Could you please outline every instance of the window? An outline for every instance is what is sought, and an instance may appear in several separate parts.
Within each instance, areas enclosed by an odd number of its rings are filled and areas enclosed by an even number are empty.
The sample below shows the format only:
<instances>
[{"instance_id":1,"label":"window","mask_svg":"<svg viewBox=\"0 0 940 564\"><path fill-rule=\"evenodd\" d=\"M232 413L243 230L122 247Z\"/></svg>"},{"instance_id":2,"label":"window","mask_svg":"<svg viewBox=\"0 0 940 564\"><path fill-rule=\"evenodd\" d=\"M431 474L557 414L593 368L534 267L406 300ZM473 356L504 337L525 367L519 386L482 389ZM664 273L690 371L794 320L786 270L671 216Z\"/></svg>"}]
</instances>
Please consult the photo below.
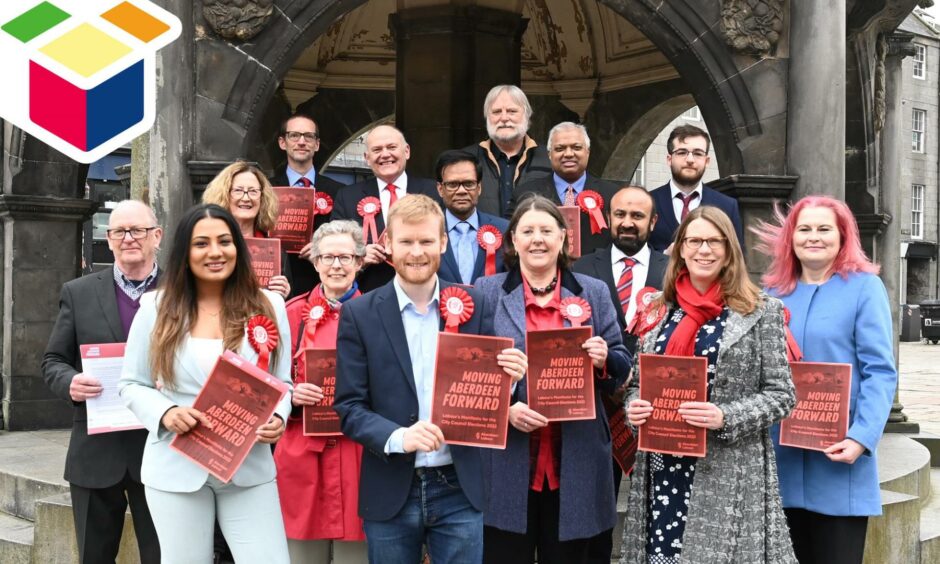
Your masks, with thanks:
<instances>
[{"instance_id":1,"label":"window","mask_svg":"<svg viewBox=\"0 0 940 564\"><path fill-rule=\"evenodd\" d=\"M684 112L681 117L688 120L700 121L701 119L699 108L695 106Z\"/></svg>"},{"instance_id":2,"label":"window","mask_svg":"<svg viewBox=\"0 0 940 564\"><path fill-rule=\"evenodd\" d=\"M911 197L911 239L923 239L923 209L925 186L920 184L912 184Z\"/></svg>"},{"instance_id":3,"label":"window","mask_svg":"<svg viewBox=\"0 0 940 564\"><path fill-rule=\"evenodd\" d=\"M913 77L919 79L926 79L926 46L918 44L914 44L915 52L913 59Z\"/></svg>"},{"instance_id":4,"label":"window","mask_svg":"<svg viewBox=\"0 0 940 564\"><path fill-rule=\"evenodd\" d=\"M636 168L633 176L630 183L637 186L645 186L645 154L640 160Z\"/></svg>"},{"instance_id":5,"label":"window","mask_svg":"<svg viewBox=\"0 0 940 564\"><path fill-rule=\"evenodd\" d=\"M926 110L913 109L912 114L912 151L916 153L925 153L925 136Z\"/></svg>"}]
</instances>

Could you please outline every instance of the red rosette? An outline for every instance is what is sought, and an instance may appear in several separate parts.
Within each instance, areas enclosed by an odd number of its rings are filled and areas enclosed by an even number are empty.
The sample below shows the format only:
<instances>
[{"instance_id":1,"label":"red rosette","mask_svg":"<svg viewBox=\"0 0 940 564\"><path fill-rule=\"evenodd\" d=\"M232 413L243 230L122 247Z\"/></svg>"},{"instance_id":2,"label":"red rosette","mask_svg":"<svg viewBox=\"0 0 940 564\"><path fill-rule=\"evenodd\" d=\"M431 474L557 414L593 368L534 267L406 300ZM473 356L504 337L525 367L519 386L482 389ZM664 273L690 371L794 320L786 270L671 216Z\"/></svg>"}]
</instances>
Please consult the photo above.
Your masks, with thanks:
<instances>
[{"instance_id":1,"label":"red rosette","mask_svg":"<svg viewBox=\"0 0 940 564\"><path fill-rule=\"evenodd\" d=\"M571 296L562 300L560 304L561 308L561 315L570 322L572 327L580 327L582 323L591 317L592 311L590 304L582 298L577 296Z\"/></svg>"},{"instance_id":2,"label":"red rosette","mask_svg":"<svg viewBox=\"0 0 940 564\"><path fill-rule=\"evenodd\" d=\"M484 275L488 276L496 274L496 250L501 247L503 240L502 234L494 225L484 225L479 228L477 235L478 244L483 248L486 254L485 267Z\"/></svg>"},{"instance_id":3,"label":"red rosette","mask_svg":"<svg viewBox=\"0 0 940 564\"><path fill-rule=\"evenodd\" d=\"M791 316L791 311L785 307L783 309L783 315L785 328L788 362L797 362L801 361L803 356L798 344L796 342L789 327Z\"/></svg>"},{"instance_id":4,"label":"red rosette","mask_svg":"<svg viewBox=\"0 0 940 564\"><path fill-rule=\"evenodd\" d=\"M258 367L266 371L268 370L270 354L277 346L279 338L279 334L275 323L267 317L262 315L257 315L249 319L247 326L247 334L249 343L259 356L258 363Z\"/></svg>"},{"instance_id":5,"label":"red rosette","mask_svg":"<svg viewBox=\"0 0 940 564\"><path fill-rule=\"evenodd\" d=\"M457 286L450 286L441 291L440 296L440 310L441 314L445 319L445 332L457 333L459 325L465 323L472 316L474 309L474 304L472 299L468 293L464 289Z\"/></svg>"},{"instance_id":6,"label":"red rosette","mask_svg":"<svg viewBox=\"0 0 940 564\"><path fill-rule=\"evenodd\" d=\"M590 219L591 233L595 235L608 227L603 216L603 206L604 202L603 198L598 192L591 190L583 190L578 196L576 201L583 212L588 214Z\"/></svg>"},{"instance_id":7,"label":"red rosette","mask_svg":"<svg viewBox=\"0 0 940 564\"><path fill-rule=\"evenodd\" d=\"M318 191L314 201L314 215L327 215L331 213L333 209L333 200L329 195Z\"/></svg>"},{"instance_id":8,"label":"red rosette","mask_svg":"<svg viewBox=\"0 0 940 564\"><path fill-rule=\"evenodd\" d=\"M329 317L335 315L327 301L321 297L317 297L304 305L302 309L302 318L304 321L304 333L303 342L300 348L305 348L312 347L312 341L315 335L316 329Z\"/></svg>"},{"instance_id":9,"label":"red rosette","mask_svg":"<svg viewBox=\"0 0 940 564\"><path fill-rule=\"evenodd\" d=\"M372 242L373 243L377 242L378 236L375 220L375 216L381 212L382 207L379 198L375 197L366 197L359 201L357 205L357 212L363 219L363 237L366 243Z\"/></svg>"},{"instance_id":10,"label":"red rosette","mask_svg":"<svg viewBox=\"0 0 940 564\"><path fill-rule=\"evenodd\" d=\"M627 332L641 338L661 321L667 312L664 304L660 304L658 307L653 304L654 296L660 291L650 286L646 286L638 291L636 297L636 313L630 327L627 328Z\"/></svg>"}]
</instances>

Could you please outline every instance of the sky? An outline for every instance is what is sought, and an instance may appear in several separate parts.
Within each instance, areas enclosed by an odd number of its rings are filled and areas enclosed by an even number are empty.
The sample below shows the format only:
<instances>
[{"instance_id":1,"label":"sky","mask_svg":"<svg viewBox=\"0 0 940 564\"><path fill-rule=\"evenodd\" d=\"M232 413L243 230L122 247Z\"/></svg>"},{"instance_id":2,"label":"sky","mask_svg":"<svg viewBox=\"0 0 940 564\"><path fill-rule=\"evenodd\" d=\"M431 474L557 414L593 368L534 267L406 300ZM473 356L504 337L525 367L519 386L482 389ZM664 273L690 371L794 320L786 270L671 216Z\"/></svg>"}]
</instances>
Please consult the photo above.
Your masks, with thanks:
<instances>
[{"instance_id":1,"label":"sky","mask_svg":"<svg viewBox=\"0 0 940 564\"><path fill-rule=\"evenodd\" d=\"M932 7L927 9L926 11L933 16L936 20L940 21L940 2L935 0L935 5Z\"/></svg>"}]
</instances>

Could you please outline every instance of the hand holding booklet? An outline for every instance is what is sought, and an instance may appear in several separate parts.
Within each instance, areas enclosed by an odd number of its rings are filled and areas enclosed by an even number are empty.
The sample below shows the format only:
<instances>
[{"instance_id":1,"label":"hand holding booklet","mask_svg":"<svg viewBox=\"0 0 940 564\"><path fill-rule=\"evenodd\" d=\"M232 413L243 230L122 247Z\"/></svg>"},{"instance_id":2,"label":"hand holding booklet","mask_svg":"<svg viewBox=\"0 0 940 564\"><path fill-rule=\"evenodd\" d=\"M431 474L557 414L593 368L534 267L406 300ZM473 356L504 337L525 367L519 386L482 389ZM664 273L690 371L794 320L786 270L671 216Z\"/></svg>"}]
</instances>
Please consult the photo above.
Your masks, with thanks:
<instances>
[{"instance_id":1,"label":"hand holding booklet","mask_svg":"<svg viewBox=\"0 0 940 564\"><path fill-rule=\"evenodd\" d=\"M103 389L98 397L85 399L87 418L87 431L89 435L145 428L135 415L128 409L120 398L117 384L120 376L124 358L125 343L109 343L107 344L88 344L79 346L84 374L96 378Z\"/></svg>"},{"instance_id":2,"label":"hand holding booklet","mask_svg":"<svg viewBox=\"0 0 940 564\"><path fill-rule=\"evenodd\" d=\"M682 456L704 457L706 453L706 430L688 424L678 413L679 406L687 402L707 402L707 359L703 357L685 357L650 354L639 354L639 397L653 405L653 412L643 425L639 426L639 450Z\"/></svg>"},{"instance_id":3,"label":"hand holding booklet","mask_svg":"<svg viewBox=\"0 0 940 564\"><path fill-rule=\"evenodd\" d=\"M780 426L780 445L822 451L833 444L843 440L848 432L848 423L851 375L851 365L841 363L791 362L792 379L796 390L797 403L790 416L782 420Z\"/></svg>"}]
</instances>

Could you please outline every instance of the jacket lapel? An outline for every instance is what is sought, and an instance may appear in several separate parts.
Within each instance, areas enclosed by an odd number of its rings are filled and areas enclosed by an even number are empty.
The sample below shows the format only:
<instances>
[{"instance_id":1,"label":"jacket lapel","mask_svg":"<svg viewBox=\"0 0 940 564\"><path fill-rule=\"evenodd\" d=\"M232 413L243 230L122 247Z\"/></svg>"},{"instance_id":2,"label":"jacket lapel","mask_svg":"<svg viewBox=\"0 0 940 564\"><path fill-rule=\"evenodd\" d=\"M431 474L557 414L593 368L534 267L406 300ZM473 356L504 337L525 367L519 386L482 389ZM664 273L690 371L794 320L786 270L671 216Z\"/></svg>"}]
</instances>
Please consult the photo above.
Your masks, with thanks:
<instances>
[{"instance_id":1,"label":"jacket lapel","mask_svg":"<svg viewBox=\"0 0 940 564\"><path fill-rule=\"evenodd\" d=\"M394 288L391 282L375 291L382 292L377 298L377 309L386 333L391 343L391 347L400 366L402 372L412 393L416 394L416 389L406 336Z\"/></svg>"},{"instance_id":2,"label":"jacket lapel","mask_svg":"<svg viewBox=\"0 0 940 564\"><path fill-rule=\"evenodd\" d=\"M453 245L455 242L453 238L448 237L448 244L442 259L440 270L445 270L448 275L445 278L455 280L460 280L459 266L457 262Z\"/></svg>"},{"instance_id":3,"label":"jacket lapel","mask_svg":"<svg viewBox=\"0 0 940 564\"><path fill-rule=\"evenodd\" d=\"M658 254L651 254L649 267L647 277L646 286L651 286L658 290L662 290L662 285L668 260L665 256Z\"/></svg>"},{"instance_id":4,"label":"jacket lapel","mask_svg":"<svg viewBox=\"0 0 940 564\"><path fill-rule=\"evenodd\" d=\"M749 314L744 316L730 309L722 336L721 350L719 355L739 341L761 318L763 309L755 309L755 311Z\"/></svg>"},{"instance_id":5,"label":"jacket lapel","mask_svg":"<svg viewBox=\"0 0 940 564\"><path fill-rule=\"evenodd\" d=\"M523 286L520 284L503 298L505 299L499 301L500 306L504 311L504 315L511 320L520 334L524 336L526 332L525 321L525 315L524 292Z\"/></svg>"},{"instance_id":6,"label":"jacket lapel","mask_svg":"<svg viewBox=\"0 0 940 564\"><path fill-rule=\"evenodd\" d=\"M113 270L108 269L98 274L98 283L96 287L97 298L102 311L104 319L108 326L113 336L115 342L122 342L126 340L119 314L115 292L120 290L115 288L114 282L112 274Z\"/></svg>"}]
</instances>

